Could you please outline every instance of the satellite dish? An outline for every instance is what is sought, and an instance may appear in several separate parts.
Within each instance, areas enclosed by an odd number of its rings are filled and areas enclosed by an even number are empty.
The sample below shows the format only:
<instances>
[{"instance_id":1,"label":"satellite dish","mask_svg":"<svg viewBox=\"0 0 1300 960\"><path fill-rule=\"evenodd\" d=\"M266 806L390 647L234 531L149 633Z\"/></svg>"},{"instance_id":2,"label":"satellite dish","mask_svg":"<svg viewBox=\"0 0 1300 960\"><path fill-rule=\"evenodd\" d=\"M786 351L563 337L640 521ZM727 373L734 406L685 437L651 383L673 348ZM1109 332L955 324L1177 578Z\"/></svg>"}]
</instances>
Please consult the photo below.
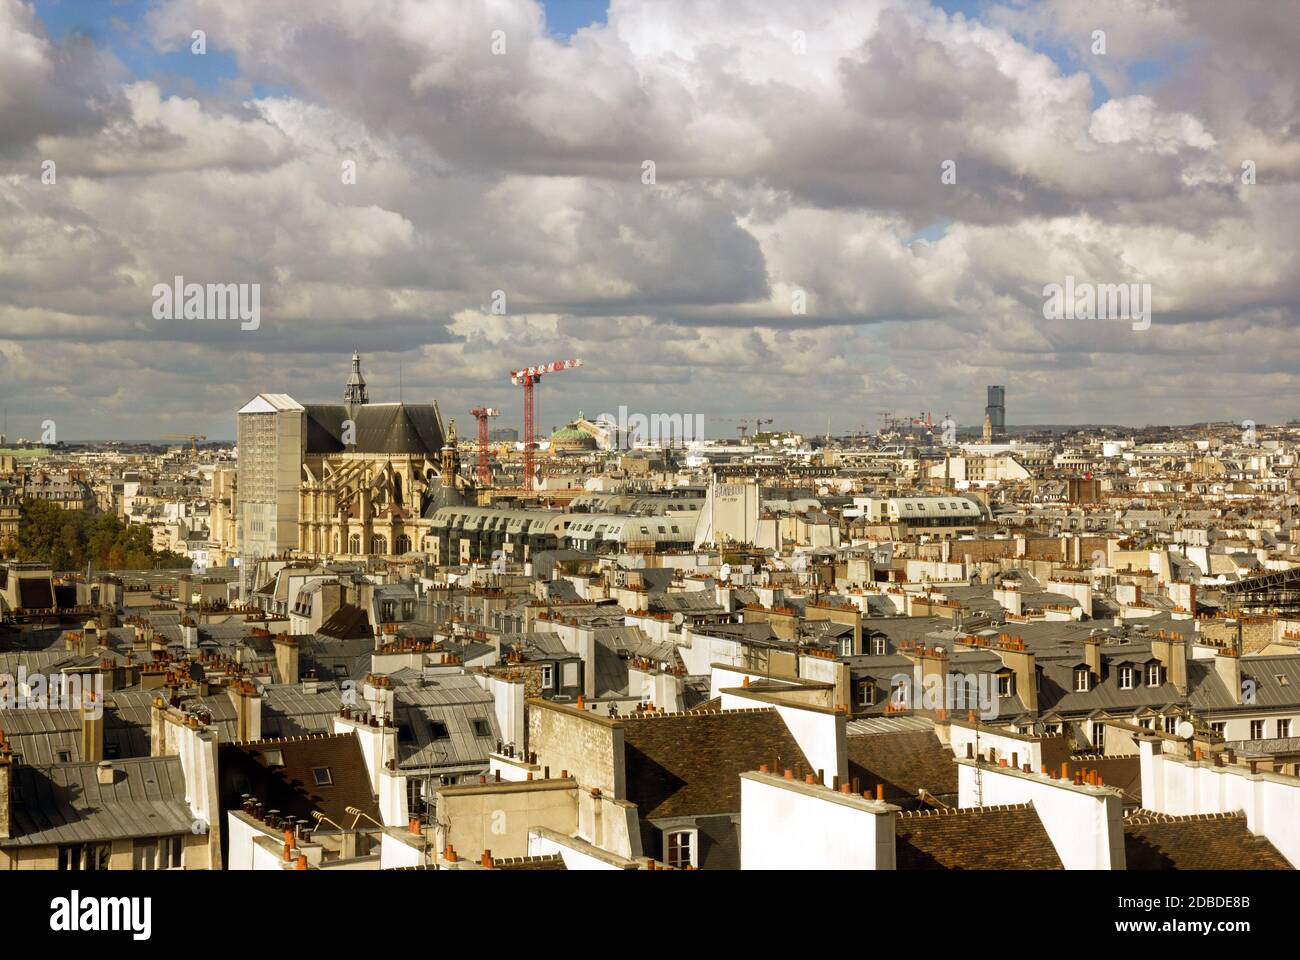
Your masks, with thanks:
<instances>
[{"instance_id":1,"label":"satellite dish","mask_svg":"<svg viewBox=\"0 0 1300 960\"><path fill-rule=\"evenodd\" d=\"M724 582L728 581L731 574L731 568L730 564L723 564L719 571L719 579Z\"/></svg>"},{"instance_id":2,"label":"satellite dish","mask_svg":"<svg viewBox=\"0 0 1300 960\"><path fill-rule=\"evenodd\" d=\"M673 624L680 627L684 622L685 618L682 612L678 611L673 614L672 619Z\"/></svg>"},{"instance_id":3,"label":"satellite dish","mask_svg":"<svg viewBox=\"0 0 1300 960\"><path fill-rule=\"evenodd\" d=\"M1195 730L1193 724L1186 720L1182 720L1177 724L1176 729L1177 734L1180 738L1189 739L1193 737Z\"/></svg>"}]
</instances>

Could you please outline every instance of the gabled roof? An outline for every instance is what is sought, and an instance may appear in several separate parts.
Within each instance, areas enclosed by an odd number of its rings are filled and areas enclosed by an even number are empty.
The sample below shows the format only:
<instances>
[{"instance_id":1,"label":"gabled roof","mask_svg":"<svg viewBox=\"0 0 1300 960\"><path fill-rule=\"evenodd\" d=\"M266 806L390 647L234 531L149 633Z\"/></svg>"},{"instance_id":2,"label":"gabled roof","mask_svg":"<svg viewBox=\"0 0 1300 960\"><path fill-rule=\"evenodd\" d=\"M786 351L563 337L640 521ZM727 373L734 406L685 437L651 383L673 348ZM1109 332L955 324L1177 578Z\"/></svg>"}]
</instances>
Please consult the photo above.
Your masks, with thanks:
<instances>
[{"instance_id":1,"label":"gabled roof","mask_svg":"<svg viewBox=\"0 0 1300 960\"><path fill-rule=\"evenodd\" d=\"M958 794L957 770L952 751L942 743L931 729L846 737L849 778L858 778L860 789L874 796L877 783L884 786L884 801L894 803L911 803L922 789L939 798Z\"/></svg>"},{"instance_id":2,"label":"gabled roof","mask_svg":"<svg viewBox=\"0 0 1300 960\"><path fill-rule=\"evenodd\" d=\"M948 870L1063 869L1063 865L1032 803L1014 805L941 810L933 812L898 814L895 825L896 868L900 870L944 869Z\"/></svg>"},{"instance_id":3,"label":"gabled roof","mask_svg":"<svg viewBox=\"0 0 1300 960\"><path fill-rule=\"evenodd\" d=\"M1266 837L1251 835L1245 814L1240 812L1208 815L1171 816L1140 809L1123 821L1127 869L1166 870L1279 870L1294 869Z\"/></svg>"},{"instance_id":4,"label":"gabled roof","mask_svg":"<svg viewBox=\"0 0 1300 960\"><path fill-rule=\"evenodd\" d=\"M624 732L627 799L636 804L642 818L657 819L740 813L740 773L776 763L775 769L802 767L805 772L814 769L775 709L697 712L627 718L621 722Z\"/></svg>"},{"instance_id":5,"label":"gabled roof","mask_svg":"<svg viewBox=\"0 0 1300 960\"><path fill-rule=\"evenodd\" d=\"M399 455L418 454L436 456L443 446L444 438L441 421L435 405L380 404L310 404L305 407L307 418L306 452L311 455L346 451ZM354 444L350 446L343 444L344 423L350 419L355 426Z\"/></svg>"},{"instance_id":6,"label":"gabled roof","mask_svg":"<svg viewBox=\"0 0 1300 960\"><path fill-rule=\"evenodd\" d=\"M319 812L346 828L355 818L346 812L346 806L354 806L379 821L379 812L359 739L354 732L344 734L239 743L222 743L219 749L220 804L223 812L242 807L242 795L246 793L263 802L266 809L278 809L282 816L304 819L315 825L310 813ZM327 770L330 783L317 783L317 770Z\"/></svg>"},{"instance_id":7,"label":"gabled roof","mask_svg":"<svg viewBox=\"0 0 1300 960\"><path fill-rule=\"evenodd\" d=\"M374 636L366 611L352 604L344 603L320 627L317 632L324 637L336 639L355 639Z\"/></svg>"}]
</instances>

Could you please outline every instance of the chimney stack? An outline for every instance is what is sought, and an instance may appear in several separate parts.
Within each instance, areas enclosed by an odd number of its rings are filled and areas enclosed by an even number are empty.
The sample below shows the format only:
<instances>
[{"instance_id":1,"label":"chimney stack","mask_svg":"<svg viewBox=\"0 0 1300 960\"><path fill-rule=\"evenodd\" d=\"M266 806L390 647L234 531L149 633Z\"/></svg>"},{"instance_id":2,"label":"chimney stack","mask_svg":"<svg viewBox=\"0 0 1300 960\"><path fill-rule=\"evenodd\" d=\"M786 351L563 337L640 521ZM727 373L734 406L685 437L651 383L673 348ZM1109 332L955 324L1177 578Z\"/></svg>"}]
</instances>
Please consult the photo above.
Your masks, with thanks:
<instances>
[{"instance_id":1,"label":"chimney stack","mask_svg":"<svg viewBox=\"0 0 1300 960\"><path fill-rule=\"evenodd\" d=\"M1187 645L1185 634L1171 633L1151 640L1152 654L1160 660L1167 672L1168 680L1174 684L1179 694L1184 695L1188 692Z\"/></svg>"},{"instance_id":2,"label":"chimney stack","mask_svg":"<svg viewBox=\"0 0 1300 960\"><path fill-rule=\"evenodd\" d=\"M98 763L104 759L104 731L103 702L97 700L94 690L88 690L83 693L80 704L81 734L81 761Z\"/></svg>"},{"instance_id":3,"label":"chimney stack","mask_svg":"<svg viewBox=\"0 0 1300 960\"><path fill-rule=\"evenodd\" d=\"M5 741L3 731L0 731L0 839L7 839L11 838L12 800L12 775L13 767L11 750Z\"/></svg>"}]
</instances>

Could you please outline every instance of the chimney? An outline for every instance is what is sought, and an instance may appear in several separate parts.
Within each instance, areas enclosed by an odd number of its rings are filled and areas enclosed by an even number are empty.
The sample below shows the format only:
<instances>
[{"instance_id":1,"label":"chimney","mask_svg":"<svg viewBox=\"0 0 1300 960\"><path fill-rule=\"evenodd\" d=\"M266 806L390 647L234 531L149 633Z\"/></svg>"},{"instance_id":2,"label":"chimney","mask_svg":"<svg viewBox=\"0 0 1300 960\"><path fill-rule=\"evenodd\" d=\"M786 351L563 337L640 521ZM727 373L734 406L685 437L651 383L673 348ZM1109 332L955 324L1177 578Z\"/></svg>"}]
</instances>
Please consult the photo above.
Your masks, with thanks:
<instances>
[{"instance_id":1,"label":"chimney","mask_svg":"<svg viewBox=\"0 0 1300 960\"><path fill-rule=\"evenodd\" d=\"M1015 678L1014 693L1018 696L1027 713L1036 713L1038 709L1038 672L1034 653L1026 649L1012 649L1005 646L993 647L1005 667L1013 671Z\"/></svg>"},{"instance_id":2,"label":"chimney","mask_svg":"<svg viewBox=\"0 0 1300 960\"><path fill-rule=\"evenodd\" d=\"M1102 658L1101 649L1102 643L1100 637L1090 637L1085 640L1084 647L1085 658L1089 672L1099 681L1102 677Z\"/></svg>"},{"instance_id":3,"label":"chimney","mask_svg":"<svg viewBox=\"0 0 1300 960\"><path fill-rule=\"evenodd\" d=\"M273 644L275 652L277 669L280 675L280 682L286 684L295 684L299 682L299 651L296 639L286 633L274 637Z\"/></svg>"},{"instance_id":4,"label":"chimney","mask_svg":"<svg viewBox=\"0 0 1300 960\"><path fill-rule=\"evenodd\" d=\"M116 774L116 770L112 761L104 760L98 762L97 771L97 781L100 786L110 786L115 782Z\"/></svg>"},{"instance_id":5,"label":"chimney","mask_svg":"<svg viewBox=\"0 0 1300 960\"><path fill-rule=\"evenodd\" d=\"M1222 649L1216 653L1214 660L1216 671L1234 704L1241 705L1243 700L1242 679L1240 659L1236 651L1231 649Z\"/></svg>"},{"instance_id":6,"label":"chimney","mask_svg":"<svg viewBox=\"0 0 1300 960\"><path fill-rule=\"evenodd\" d=\"M81 760L88 763L92 762L97 763L104 759L104 732L103 703L92 690L86 690L81 698L80 707L81 731Z\"/></svg>"},{"instance_id":7,"label":"chimney","mask_svg":"<svg viewBox=\"0 0 1300 960\"><path fill-rule=\"evenodd\" d=\"M328 581L322 583L319 591L320 603L320 620L322 624L341 608L343 601L343 584L338 581Z\"/></svg>"},{"instance_id":8,"label":"chimney","mask_svg":"<svg viewBox=\"0 0 1300 960\"><path fill-rule=\"evenodd\" d=\"M3 738L3 732L0 730L0 839L7 839L11 838L12 780L12 754L8 745Z\"/></svg>"},{"instance_id":9,"label":"chimney","mask_svg":"<svg viewBox=\"0 0 1300 960\"><path fill-rule=\"evenodd\" d=\"M1169 681L1173 683L1179 693L1185 695L1188 691L1187 652L1186 637L1179 632L1156 637L1151 642L1152 653L1162 664L1166 670Z\"/></svg>"},{"instance_id":10,"label":"chimney","mask_svg":"<svg viewBox=\"0 0 1300 960\"><path fill-rule=\"evenodd\" d=\"M261 718L262 698L250 681L235 681L226 688L236 712L236 728L235 737L237 741L252 741L261 739Z\"/></svg>"},{"instance_id":11,"label":"chimney","mask_svg":"<svg viewBox=\"0 0 1300 960\"><path fill-rule=\"evenodd\" d=\"M948 662L946 652L939 646L931 649L921 646L917 653L916 662L919 673L918 677L919 685L918 689L913 695L912 707L925 702L924 694L933 691L939 691L941 705L946 704L948 671Z\"/></svg>"}]
</instances>

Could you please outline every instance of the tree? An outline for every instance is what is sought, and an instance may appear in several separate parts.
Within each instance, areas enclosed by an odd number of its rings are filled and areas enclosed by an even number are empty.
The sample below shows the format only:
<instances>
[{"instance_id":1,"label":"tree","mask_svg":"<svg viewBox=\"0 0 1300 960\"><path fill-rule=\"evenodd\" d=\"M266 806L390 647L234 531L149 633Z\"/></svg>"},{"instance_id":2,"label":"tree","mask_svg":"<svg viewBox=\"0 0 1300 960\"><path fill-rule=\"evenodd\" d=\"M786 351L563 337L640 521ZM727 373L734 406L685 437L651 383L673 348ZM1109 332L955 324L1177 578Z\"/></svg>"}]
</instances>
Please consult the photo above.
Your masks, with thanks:
<instances>
[{"instance_id":1,"label":"tree","mask_svg":"<svg viewBox=\"0 0 1300 960\"><path fill-rule=\"evenodd\" d=\"M189 558L169 551L154 551L152 543L152 532L147 526L125 523L113 514L92 514L81 511L66 511L47 501L28 498L22 503L16 549L19 559L47 563L56 571L83 569L89 563L107 569L145 569L190 566Z\"/></svg>"}]
</instances>

